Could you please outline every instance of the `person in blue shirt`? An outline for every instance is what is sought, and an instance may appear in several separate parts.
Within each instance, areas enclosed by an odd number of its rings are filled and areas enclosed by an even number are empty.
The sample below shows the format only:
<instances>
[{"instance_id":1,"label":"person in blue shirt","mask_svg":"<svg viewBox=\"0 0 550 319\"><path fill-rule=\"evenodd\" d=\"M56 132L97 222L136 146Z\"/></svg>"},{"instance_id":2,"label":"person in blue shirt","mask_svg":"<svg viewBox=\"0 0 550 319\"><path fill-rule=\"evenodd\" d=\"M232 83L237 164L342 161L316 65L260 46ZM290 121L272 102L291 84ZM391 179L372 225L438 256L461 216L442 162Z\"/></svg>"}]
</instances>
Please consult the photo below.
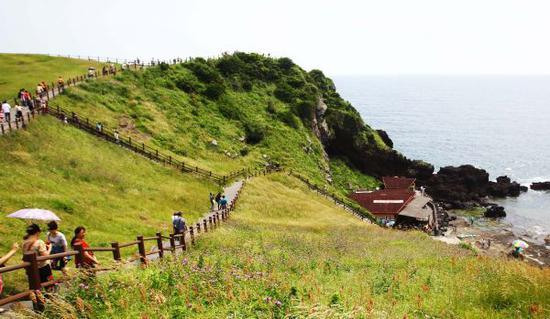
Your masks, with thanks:
<instances>
[{"instance_id":1,"label":"person in blue shirt","mask_svg":"<svg viewBox=\"0 0 550 319\"><path fill-rule=\"evenodd\" d=\"M179 211L174 213L172 220L174 234L181 234L185 232L186 228L186 222L184 218L182 216L182 212ZM180 241L181 243L181 239L180 237Z\"/></svg>"},{"instance_id":2,"label":"person in blue shirt","mask_svg":"<svg viewBox=\"0 0 550 319\"><path fill-rule=\"evenodd\" d=\"M227 202L228 202L224 194L221 198L220 202L221 208L222 210L227 208Z\"/></svg>"}]
</instances>

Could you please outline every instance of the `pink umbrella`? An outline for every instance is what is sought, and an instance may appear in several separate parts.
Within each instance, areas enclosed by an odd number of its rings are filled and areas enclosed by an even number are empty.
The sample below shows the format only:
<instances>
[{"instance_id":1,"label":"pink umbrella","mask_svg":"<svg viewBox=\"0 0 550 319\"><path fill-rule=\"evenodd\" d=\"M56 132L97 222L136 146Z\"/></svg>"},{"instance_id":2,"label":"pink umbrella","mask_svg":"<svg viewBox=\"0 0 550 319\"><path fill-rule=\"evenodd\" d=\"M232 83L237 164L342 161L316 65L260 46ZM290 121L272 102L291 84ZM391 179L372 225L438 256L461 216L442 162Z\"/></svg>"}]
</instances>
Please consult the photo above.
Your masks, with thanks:
<instances>
[{"instance_id":1,"label":"pink umbrella","mask_svg":"<svg viewBox=\"0 0 550 319\"><path fill-rule=\"evenodd\" d=\"M52 212L48 210L42 209L32 208L27 209L22 209L15 212L6 217L33 220L56 221L60 221L60 218L58 217Z\"/></svg>"}]
</instances>

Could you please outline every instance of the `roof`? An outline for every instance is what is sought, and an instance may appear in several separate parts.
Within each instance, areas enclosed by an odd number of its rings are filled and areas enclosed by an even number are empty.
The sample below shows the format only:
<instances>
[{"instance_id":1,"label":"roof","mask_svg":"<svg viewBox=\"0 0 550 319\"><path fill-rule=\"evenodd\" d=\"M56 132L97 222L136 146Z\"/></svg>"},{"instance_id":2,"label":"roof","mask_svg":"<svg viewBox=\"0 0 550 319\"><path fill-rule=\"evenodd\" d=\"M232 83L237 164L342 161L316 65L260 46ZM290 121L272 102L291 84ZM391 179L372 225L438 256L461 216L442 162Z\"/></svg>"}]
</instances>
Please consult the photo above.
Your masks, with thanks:
<instances>
[{"instance_id":1,"label":"roof","mask_svg":"<svg viewBox=\"0 0 550 319\"><path fill-rule=\"evenodd\" d=\"M415 179L414 178L394 177L384 177L382 179L386 190L387 189L406 189L410 188L415 181Z\"/></svg>"},{"instance_id":2,"label":"roof","mask_svg":"<svg viewBox=\"0 0 550 319\"><path fill-rule=\"evenodd\" d=\"M431 198L424 196L419 195L414 197L410 202L398 215L401 216L405 216L414 218L418 220L424 221L428 221L433 213L432 209L430 207L426 207L427 203L431 201Z\"/></svg>"},{"instance_id":3,"label":"roof","mask_svg":"<svg viewBox=\"0 0 550 319\"><path fill-rule=\"evenodd\" d=\"M407 189L385 189L367 193L363 192L353 193L349 196L356 201L362 206L374 214L398 214L414 197L415 192Z\"/></svg>"}]
</instances>

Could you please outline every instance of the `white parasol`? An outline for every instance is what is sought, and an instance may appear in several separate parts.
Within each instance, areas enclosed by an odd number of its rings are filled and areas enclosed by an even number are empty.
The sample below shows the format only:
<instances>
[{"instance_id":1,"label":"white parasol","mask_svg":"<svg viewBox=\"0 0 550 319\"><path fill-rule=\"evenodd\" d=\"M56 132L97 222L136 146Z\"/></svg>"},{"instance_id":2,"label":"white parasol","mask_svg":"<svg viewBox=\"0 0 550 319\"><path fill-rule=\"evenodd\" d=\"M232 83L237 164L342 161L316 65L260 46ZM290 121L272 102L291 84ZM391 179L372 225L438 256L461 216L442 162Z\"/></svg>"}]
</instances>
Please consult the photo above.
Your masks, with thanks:
<instances>
[{"instance_id":1,"label":"white parasol","mask_svg":"<svg viewBox=\"0 0 550 319\"><path fill-rule=\"evenodd\" d=\"M52 212L48 210L42 209L32 208L27 209L22 209L15 212L6 217L24 219L36 220L53 221L60 221L60 218L58 217Z\"/></svg>"}]
</instances>

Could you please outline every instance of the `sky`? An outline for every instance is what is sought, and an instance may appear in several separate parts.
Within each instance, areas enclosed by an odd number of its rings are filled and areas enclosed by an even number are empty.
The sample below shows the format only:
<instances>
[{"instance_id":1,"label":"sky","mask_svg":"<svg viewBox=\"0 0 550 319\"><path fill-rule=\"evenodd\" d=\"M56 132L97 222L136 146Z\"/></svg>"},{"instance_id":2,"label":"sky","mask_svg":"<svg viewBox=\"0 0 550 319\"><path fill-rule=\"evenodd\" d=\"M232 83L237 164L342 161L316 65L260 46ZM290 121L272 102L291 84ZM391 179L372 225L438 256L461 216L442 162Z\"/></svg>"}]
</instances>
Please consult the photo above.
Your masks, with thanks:
<instances>
[{"instance_id":1,"label":"sky","mask_svg":"<svg viewBox=\"0 0 550 319\"><path fill-rule=\"evenodd\" d=\"M156 1L128 0L57 0L43 1L21 0L0 0L0 52L45 53L56 55L98 56L125 59L157 57L161 59L192 56L214 57L224 52L240 51L265 53L274 56L287 56L307 70L317 68L332 76L343 75L400 74L550 74L550 0L340 0L334 1L315 0L202 0Z\"/></svg>"}]
</instances>

